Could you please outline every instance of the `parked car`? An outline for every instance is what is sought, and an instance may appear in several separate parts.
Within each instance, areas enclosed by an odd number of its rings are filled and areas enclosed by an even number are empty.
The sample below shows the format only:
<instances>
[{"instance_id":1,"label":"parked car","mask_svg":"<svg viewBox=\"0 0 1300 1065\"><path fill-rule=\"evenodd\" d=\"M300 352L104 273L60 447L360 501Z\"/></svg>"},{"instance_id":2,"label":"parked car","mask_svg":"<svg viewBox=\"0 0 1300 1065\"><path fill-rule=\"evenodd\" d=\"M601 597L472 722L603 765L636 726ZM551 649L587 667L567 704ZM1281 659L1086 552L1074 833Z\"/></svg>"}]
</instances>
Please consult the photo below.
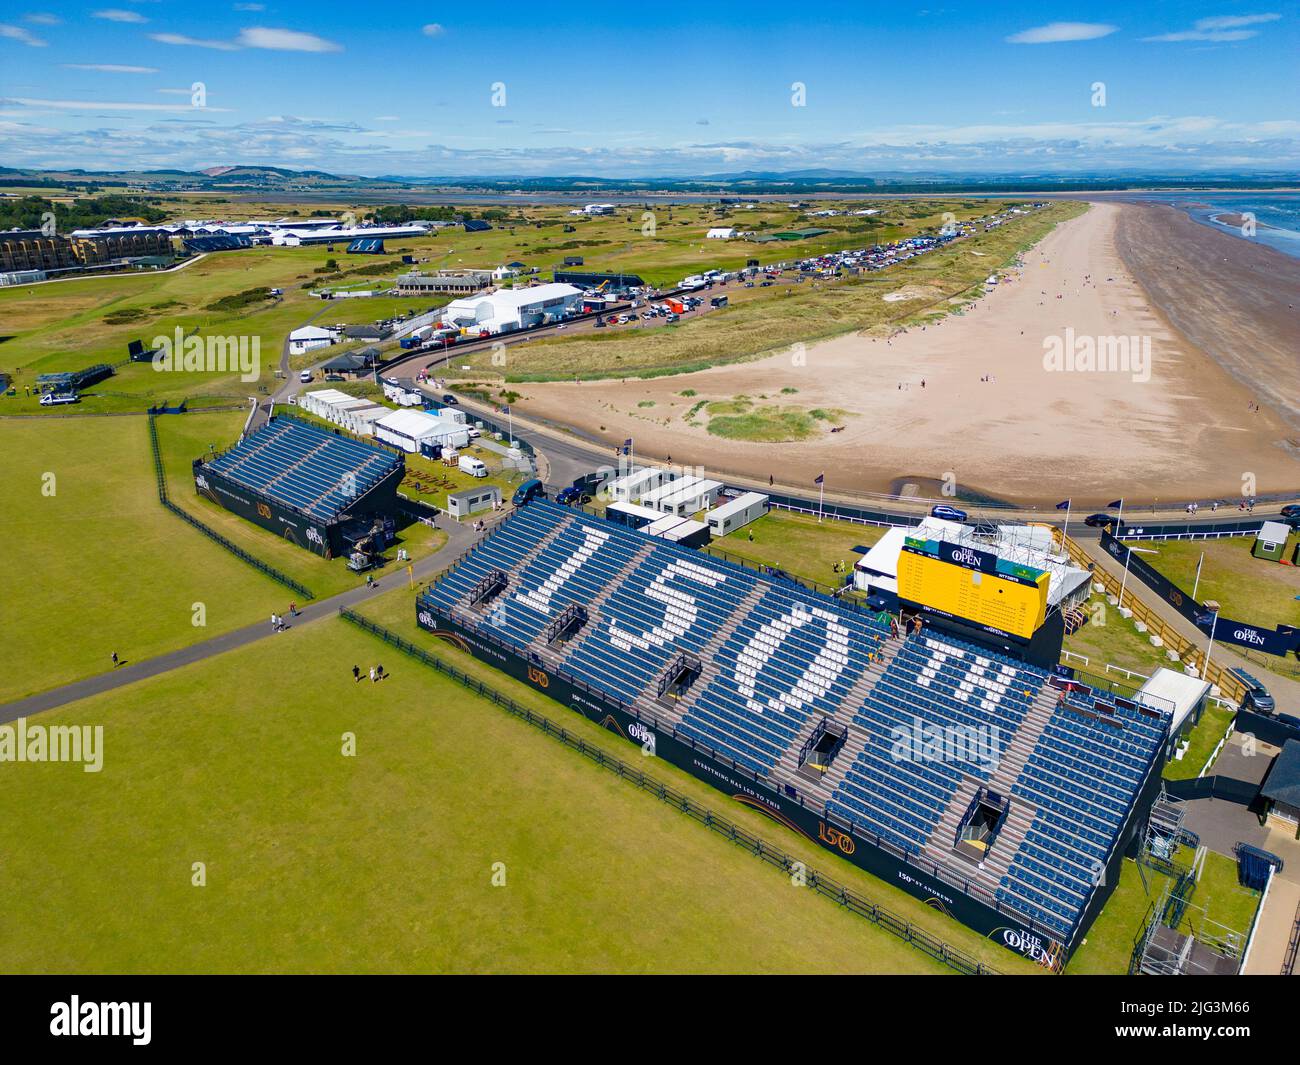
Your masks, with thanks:
<instances>
[{"instance_id":1,"label":"parked car","mask_svg":"<svg viewBox=\"0 0 1300 1065\"><path fill-rule=\"evenodd\" d=\"M945 520L957 522L965 522L968 516L966 512L957 508L942 504L933 506L930 512L931 516Z\"/></svg>"},{"instance_id":2,"label":"parked car","mask_svg":"<svg viewBox=\"0 0 1300 1065\"><path fill-rule=\"evenodd\" d=\"M1094 513L1085 518L1084 523L1087 527L1096 528L1105 528L1115 522L1115 516L1104 513Z\"/></svg>"},{"instance_id":3,"label":"parked car","mask_svg":"<svg viewBox=\"0 0 1300 1065\"><path fill-rule=\"evenodd\" d=\"M1280 511L1280 515L1285 518L1300 516L1300 504L1284 505Z\"/></svg>"},{"instance_id":4,"label":"parked car","mask_svg":"<svg viewBox=\"0 0 1300 1065\"><path fill-rule=\"evenodd\" d=\"M518 507L535 498L545 498L544 486L539 479L531 479L522 483L515 492L512 498L513 505Z\"/></svg>"},{"instance_id":5,"label":"parked car","mask_svg":"<svg viewBox=\"0 0 1300 1065\"><path fill-rule=\"evenodd\" d=\"M585 504L591 501L591 497L579 488L574 486L570 486L563 489L557 494L555 502L562 505Z\"/></svg>"},{"instance_id":6,"label":"parked car","mask_svg":"<svg viewBox=\"0 0 1300 1065\"><path fill-rule=\"evenodd\" d=\"M1262 714L1271 715L1275 712L1276 706L1274 698L1259 680L1242 669L1236 668L1230 670L1230 674L1242 683L1246 690L1242 700L1242 708L1255 711ZM1285 715L1278 715L1280 720Z\"/></svg>"},{"instance_id":7,"label":"parked car","mask_svg":"<svg viewBox=\"0 0 1300 1065\"><path fill-rule=\"evenodd\" d=\"M313 379L313 375L310 369L300 371L300 381L303 383L310 383Z\"/></svg>"},{"instance_id":8,"label":"parked car","mask_svg":"<svg viewBox=\"0 0 1300 1065\"><path fill-rule=\"evenodd\" d=\"M442 400L443 403L450 406L454 406L458 405L458 399L452 394L448 393L443 395Z\"/></svg>"}]
</instances>

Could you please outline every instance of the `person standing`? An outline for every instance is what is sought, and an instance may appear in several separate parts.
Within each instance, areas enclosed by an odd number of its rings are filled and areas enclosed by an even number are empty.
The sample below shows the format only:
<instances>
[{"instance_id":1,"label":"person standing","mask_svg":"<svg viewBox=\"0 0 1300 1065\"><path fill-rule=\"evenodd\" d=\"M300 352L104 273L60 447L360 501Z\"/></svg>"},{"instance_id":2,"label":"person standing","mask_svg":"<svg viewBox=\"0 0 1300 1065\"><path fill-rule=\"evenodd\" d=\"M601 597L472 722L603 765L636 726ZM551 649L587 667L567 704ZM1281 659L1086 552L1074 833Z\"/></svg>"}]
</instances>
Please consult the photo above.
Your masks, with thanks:
<instances>
[{"instance_id":1,"label":"person standing","mask_svg":"<svg viewBox=\"0 0 1300 1065\"><path fill-rule=\"evenodd\" d=\"M369 671L369 677L372 683L376 681L376 669L372 666Z\"/></svg>"},{"instance_id":2,"label":"person standing","mask_svg":"<svg viewBox=\"0 0 1300 1065\"><path fill-rule=\"evenodd\" d=\"M113 668L117 668L120 663L118 652L114 651L111 654L111 660Z\"/></svg>"},{"instance_id":3,"label":"person standing","mask_svg":"<svg viewBox=\"0 0 1300 1065\"><path fill-rule=\"evenodd\" d=\"M354 678L354 682L359 682L360 676L360 670L359 666L354 664L352 668L352 674Z\"/></svg>"}]
</instances>

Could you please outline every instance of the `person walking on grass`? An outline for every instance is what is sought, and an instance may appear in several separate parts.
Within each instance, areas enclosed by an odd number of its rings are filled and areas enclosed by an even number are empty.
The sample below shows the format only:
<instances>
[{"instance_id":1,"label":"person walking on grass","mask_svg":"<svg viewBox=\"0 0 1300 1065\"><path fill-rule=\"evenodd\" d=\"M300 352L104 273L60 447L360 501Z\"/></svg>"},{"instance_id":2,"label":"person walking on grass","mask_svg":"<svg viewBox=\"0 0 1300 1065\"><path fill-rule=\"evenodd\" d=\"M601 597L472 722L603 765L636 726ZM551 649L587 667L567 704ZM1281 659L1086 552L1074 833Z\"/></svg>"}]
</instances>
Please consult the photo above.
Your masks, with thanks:
<instances>
[{"instance_id":1,"label":"person walking on grass","mask_svg":"<svg viewBox=\"0 0 1300 1065\"><path fill-rule=\"evenodd\" d=\"M111 660L113 668L117 668L120 663L118 652L114 651L111 654Z\"/></svg>"},{"instance_id":2,"label":"person walking on grass","mask_svg":"<svg viewBox=\"0 0 1300 1065\"><path fill-rule=\"evenodd\" d=\"M352 674L354 678L354 682L359 682L360 676L360 670L359 666L354 664L352 668Z\"/></svg>"},{"instance_id":3,"label":"person walking on grass","mask_svg":"<svg viewBox=\"0 0 1300 1065\"><path fill-rule=\"evenodd\" d=\"M369 671L369 677L372 683L377 680L375 667L372 666Z\"/></svg>"}]
</instances>

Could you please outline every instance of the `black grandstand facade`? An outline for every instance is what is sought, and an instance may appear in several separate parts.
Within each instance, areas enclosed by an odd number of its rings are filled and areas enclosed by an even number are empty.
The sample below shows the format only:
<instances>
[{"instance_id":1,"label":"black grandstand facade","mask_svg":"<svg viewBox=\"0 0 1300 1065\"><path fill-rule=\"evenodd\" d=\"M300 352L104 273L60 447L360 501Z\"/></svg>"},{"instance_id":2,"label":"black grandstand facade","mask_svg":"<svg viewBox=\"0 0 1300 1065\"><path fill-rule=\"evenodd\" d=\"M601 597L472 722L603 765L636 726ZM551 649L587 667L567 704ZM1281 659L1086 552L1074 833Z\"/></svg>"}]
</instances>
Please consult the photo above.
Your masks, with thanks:
<instances>
[{"instance_id":1,"label":"black grandstand facade","mask_svg":"<svg viewBox=\"0 0 1300 1065\"><path fill-rule=\"evenodd\" d=\"M403 457L389 450L356 441L291 417L279 416L249 434L228 452L192 463L197 492L222 507L312 552L331 558L347 552L350 541L368 532L376 521L395 521L397 514L396 490L406 470Z\"/></svg>"},{"instance_id":2,"label":"black grandstand facade","mask_svg":"<svg viewBox=\"0 0 1300 1065\"><path fill-rule=\"evenodd\" d=\"M929 629L899 639L874 615L846 603L537 499L502 524L416 601L418 625L515 676L732 796L1008 947L1054 968L1064 963L1105 901L1158 789L1168 718L1162 711L1054 677L1043 669Z\"/></svg>"}]
</instances>

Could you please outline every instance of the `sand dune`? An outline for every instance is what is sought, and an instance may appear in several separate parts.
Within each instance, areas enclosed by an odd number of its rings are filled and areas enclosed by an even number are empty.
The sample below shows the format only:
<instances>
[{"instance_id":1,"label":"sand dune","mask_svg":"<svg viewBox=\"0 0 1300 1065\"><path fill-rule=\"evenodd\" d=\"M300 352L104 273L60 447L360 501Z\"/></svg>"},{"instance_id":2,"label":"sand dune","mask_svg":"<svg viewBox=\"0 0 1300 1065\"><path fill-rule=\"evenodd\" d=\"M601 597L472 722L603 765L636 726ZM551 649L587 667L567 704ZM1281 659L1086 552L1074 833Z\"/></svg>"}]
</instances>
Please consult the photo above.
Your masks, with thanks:
<instances>
[{"instance_id":1,"label":"sand dune","mask_svg":"<svg viewBox=\"0 0 1300 1065\"><path fill-rule=\"evenodd\" d=\"M1116 244L1116 224L1122 213L1148 208L1095 203L1086 214L1059 227L1026 254L1023 265L961 314L887 338L849 335L811 346L803 366L783 351L765 359L648 381L529 384L520 409L614 443L634 435L638 454L798 485L826 470L828 488L885 492L901 478L944 478L1004 498L1038 503L1065 497L1096 502L1122 495L1149 502L1237 495L1249 473L1259 494L1300 487L1300 462L1282 446L1290 431L1277 409L1252 407L1275 396L1269 389L1247 388L1250 360L1237 359L1234 376L1172 326L1124 264ZM701 399L730 399L740 393L802 407L843 409L845 431L801 443L759 444L722 439L682 423L684 413ZM1090 338L1135 337L1135 351L1151 350L1147 371L1136 360L1102 372L1068 360L1044 364L1048 340L1085 348ZM1197 276L1187 269L1179 281L1188 319L1196 318ZM1225 314L1218 294L1204 309L1205 317Z\"/></svg>"}]
</instances>

